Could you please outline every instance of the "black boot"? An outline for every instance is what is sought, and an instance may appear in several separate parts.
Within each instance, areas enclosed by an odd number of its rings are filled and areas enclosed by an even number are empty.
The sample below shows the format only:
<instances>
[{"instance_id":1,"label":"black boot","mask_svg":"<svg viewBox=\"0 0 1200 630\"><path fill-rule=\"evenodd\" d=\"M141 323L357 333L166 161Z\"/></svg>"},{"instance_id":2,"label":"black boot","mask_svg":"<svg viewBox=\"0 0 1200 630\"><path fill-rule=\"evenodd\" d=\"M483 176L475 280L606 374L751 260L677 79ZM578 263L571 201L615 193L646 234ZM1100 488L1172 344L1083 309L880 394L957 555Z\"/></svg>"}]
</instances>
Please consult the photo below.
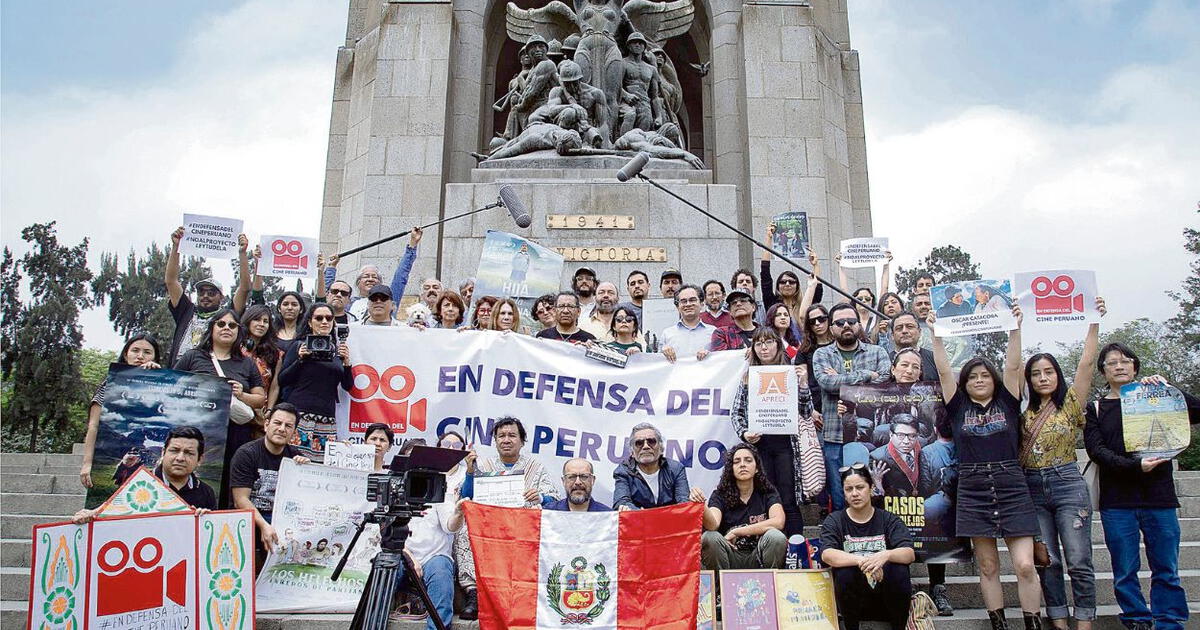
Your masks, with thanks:
<instances>
[{"instance_id":1,"label":"black boot","mask_svg":"<svg viewBox=\"0 0 1200 630\"><path fill-rule=\"evenodd\" d=\"M1010 630L1004 615L1004 608L987 611L991 625L992 630Z\"/></svg>"},{"instance_id":2,"label":"black boot","mask_svg":"<svg viewBox=\"0 0 1200 630\"><path fill-rule=\"evenodd\" d=\"M1040 612L1029 612L1023 611L1025 630L1042 630L1042 622Z\"/></svg>"},{"instance_id":3,"label":"black boot","mask_svg":"<svg viewBox=\"0 0 1200 630\"><path fill-rule=\"evenodd\" d=\"M465 601L459 617L464 620L476 620L478 616L478 608L477 591L475 588L465 589Z\"/></svg>"}]
</instances>

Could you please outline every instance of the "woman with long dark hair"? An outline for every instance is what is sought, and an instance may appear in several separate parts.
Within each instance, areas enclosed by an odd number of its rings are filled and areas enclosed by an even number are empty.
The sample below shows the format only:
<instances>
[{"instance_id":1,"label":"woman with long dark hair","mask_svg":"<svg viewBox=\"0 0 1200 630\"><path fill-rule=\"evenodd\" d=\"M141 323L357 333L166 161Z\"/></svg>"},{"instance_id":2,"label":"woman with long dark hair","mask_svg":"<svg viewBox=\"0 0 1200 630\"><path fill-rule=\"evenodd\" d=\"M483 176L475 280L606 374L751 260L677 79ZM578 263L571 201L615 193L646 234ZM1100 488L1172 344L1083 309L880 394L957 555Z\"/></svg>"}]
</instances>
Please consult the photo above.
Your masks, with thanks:
<instances>
[{"instance_id":1,"label":"woman with long dark hair","mask_svg":"<svg viewBox=\"0 0 1200 630\"><path fill-rule=\"evenodd\" d=\"M268 393L268 399L271 398L275 375L284 352L277 346L273 317L270 309L263 305L255 304L248 307L241 318L241 327L245 332L245 339L242 348L243 355L254 361L261 377L264 388ZM256 424L265 426L264 407L257 410Z\"/></svg>"},{"instance_id":2,"label":"woman with long dark hair","mask_svg":"<svg viewBox=\"0 0 1200 630\"><path fill-rule=\"evenodd\" d=\"M931 311L927 321L933 334L933 350L947 411L944 422L949 422L959 460L959 479L956 518L956 534L972 539L983 599L993 628L1007 630L997 539L1005 539L1017 579L1018 592L1026 630L1041 630L1041 590L1034 564L1034 537L1040 533L1038 521L1023 470L1019 464L1020 451L1021 413L1020 409L1021 373L1020 308L1014 305L1012 311L1019 327L1010 332L1003 379L993 364L985 358L975 357L967 361L956 380L945 347L934 326L936 315Z\"/></svg>"},{"instance_id":3,"label":"woman with long dark hair","mask_svg":"<svg viewBox=\"0 0 1200 630\"><path fill-rule=\"evenodd\" d=\"M242 350L245 343L245 333L233 309L221 309L209 319L205 333L198 345L185 353L177 360L173 369L216 376L227 380L231 384L233 397L224 453L225 465L219 503L223 506L230 505L229 484L230 461L239 447L253 440L253 418L257 410L266 404L267 394L255 362L243 355ZM250 412L245 418L239 416L238 402L249 408Z\"/></svg>"},{"instance_id":4,"label":"woman with long dark hair","mask_svg":"<svg viewBox=\"0 0 1200 630\"><path fill-rule=\"evenodd\" d=\"M813 304L804 311L802 334L797 354L794 361L796 365L804 364L807 369L810 390L813 394L814 405L817 412L821 412L821 404L820 387L815 378L812 363L816 350L834 342L828 310L823 304Z\"/></svg>"},{"instance_id":5,"label":"woman with long dark hair","mask_svg":"<svg viewBox=\"0 0 1200 630\"><path fill-rule=\"evenodd\" d=\"M902 630L906 627L913 588L910 577L910 565L916 560L912 535L901 519L895 514L872 506L872 494L877 481L865 465L859 464L841 469L840 476L847 507L828 516L821 526L821 561L832 568L837 602L846 630L858 630L861 620L887 621L894 630Z\"/></svg>"},{"instance_id":6,"label":"woman with long dark hair","mask_svg":"<svg viewBox=\"0 0 1200 630\"><path fill-rule=\"evenodd\" d=\"M905 311L905 305L903 299L897 292L885 292L879 298L879 308L888 318L877 323L871 330L870 336L871 342L879 345L890 353L894 348L891 338L890 326L893 319Z\"/></svg>"},{"instance_id":7,"label":"woman with long dark hair","mask_svg":"<svg viewBox=\"0 0 1200 630\"><path fill-rule=\"evenodd\" d=\"M114 362L144 369L161 369L159 361L163 360L161 346L154 336L147 332L138 332L128 339ZM92 487L91 471L100 418L103 408L107 384L107 378L97 389L88 407L88 421L80 473L81 484L88 489Z\"/></svg>"},{"instance_id":8,"label":"woman with long dark hair","mask_svg":"<svg viewBox=\"0 0 1200 630\"><path fill-rule=\"evenodd\" d=\"M326 303L318 303L309 308L297 335L301 342L292 346L283 357L278 375L278 386L284 390L285 401L295 406L299 413L297 424L298 448L302 454L318 464L323 462L324 446L327 441L336 438L335 408L339 398L338 388L350 391L355 384L349 363L349 351L345 341L341 340L336 346L326 349L309 347L308 335L332 337L334 322L333 308Z\"/></svg>"},{"instance_id":9,"label":"woman with long dark hair","mask_svg":"<svg viewBox=\"0 0 1200 630\"><path fill-rule=\"evenodd\" d=\"M819 260L813 251L808 250L808 260L812 273L809 277L806 290L802 293L800 289L800 282L796 273L789 270L780 273L773 284L770 269L772 253L764 251L760 267L760 275L763 299L763 308L768 309L776 303L784 303L792 317L793 337L800 338L802 334L801 315L810 305L821 301L821 284L815 278L820 272ZM768 227L768 242L772 241L776 227L772 222ZM761 323L769 326L769 320Z\"/></svg>"},{"instance_id":10,"label":"woman with long dark hair","mask_svg":"<svg viewBox=\"0 0 1200 630\"><path fill-rule=\"evenodd\" d=\"M1021 462L1037 516L1042 540L1049 550L1050 566L1038 569L1048 618L1055 628L1067 629L1069 612L1063 575L1065 566L1070 576L1077 630L1089 630L1096 615L1095 580L1092 558L1092 523L1091 502L1087 485L1079 471L1075 447L1085 425L1084 405L1090 396L1092 388L1091 368L1098 354L1099 322L1089 326L1073 382L1068 384L1059 363L1053 355L1046 353L1034 354L1025 364L1023 381L1029 397L1028 408L1023 412ZM1101 315L1107 313L1104 299L1096 297L1096 306Z\"/></svg>"},{"instance_id":11,"label":"woman with long dark hair","mask_svg":"<svg viewBox=\"0 0 1200 630\"><path fill-rule=\"evenodd\" d=\"M777 303L767 309L765 318L764 327L771 329L781 338L789 362L795 359L799 349L800 341L790 310L783 303Z\"/></svg>"},{"instance_id":12,"label":"woman with long dark hair","mask_svg":"<svg viewBox=\"0 0 1200 630\"><path fill-rule=\"evenodd\" d=\"M703 517L702 566L710 570L783 568L788 538L782 532L786 518L779 494L763 472L762 462L756 447L746 443L739 443L726 452L724 467L718 484L709 498Z\"/></svg>"},{"instance_id":13,"label":"woman with long dark hair","mask_svg":"<svg viewBox=\"0 0 1200 630\"><path fill-rule=\"evenodd\" d=\"M274 323L276 342L277 347L285 353L297 342L301 318L309 307L303 295L295 291L287 291L280 295L276 302L276 309L277 316Z\"/></svg>"},{"instance_id":14,"label":"woman with long dark hair","mask_svg":"<svg viewBox=\"0 0 1200 630\"><path fill-rule=\"evenodd\" d=\"M779 492L786 519L783 530L787 536L803 533L803 516L798 506L815 497L805 496L802 485L800 453L804 452L799 433L788 435L773 435L748 432L749 371L747 370L735 396L730 416L736 434L745 442L755 445L762 460L762 469L766 477ZM760 327L754 334L751 341L752 349L748 362L749 366L790 364L782 340L776 331ZM798 364L795 368L799 385L797 414L801 425L811 422L812 401L807 384L807 368ZM780 304L771 309L778 308L787 313Z\"/></svg>"}]
</instances>

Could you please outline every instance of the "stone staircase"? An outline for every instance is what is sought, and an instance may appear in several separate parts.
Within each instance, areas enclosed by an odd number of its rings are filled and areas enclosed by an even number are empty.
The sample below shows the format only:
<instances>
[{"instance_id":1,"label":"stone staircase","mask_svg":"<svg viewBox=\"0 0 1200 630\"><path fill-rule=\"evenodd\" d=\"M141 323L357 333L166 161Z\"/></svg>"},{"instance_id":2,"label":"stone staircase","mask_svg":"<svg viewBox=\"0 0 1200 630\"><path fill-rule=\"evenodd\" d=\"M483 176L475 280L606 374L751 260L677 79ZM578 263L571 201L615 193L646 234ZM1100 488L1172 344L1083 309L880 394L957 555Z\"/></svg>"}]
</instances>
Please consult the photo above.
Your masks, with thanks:
<instances>
[{"instance_id":1,"label":"stone staircase","mask_svg":"<svg viewBox=\"0 0 1200 630\"><path fill-rule=\"evenodd\" d=\"M79 458L77 445L75 454L0 454L0 628L22 628L26 620L32 528L36 524L61 521L83 506L84 490L78 480ZM1188 594L1193 623L1200 623L1200 472L1175 472L1182 507L1180 513L1183 544L1180 551L1181 581ZM935 623L940 630L981 630L989 628L972 564L950 565L946 585L957 612L953 617L938 617ZM1094 627L1098 630L1116 630L1121 628L1115 616L1118 611L1113 594L1111 564L1097 516L1092 529L1099 619ZM262 630L322 630L349 626L350 614L291 615L259 614L256 626ZM1018 620L1016 585L1007 551L1002 548L1003 580L1011 621ZM413 630L426 627L424 622L392 622L392 629ZM926 568L917 564L914 568L915 581L920 589L925 583ZM1142 584L1148 593L1149 575L1143 555ZM477 622L463 622L456 619L453 628L477 628ZM806 527L807 536L818 536L818 527ZM806 514L810 522L815 522L815 516Z\"/></svg>"}]
</instances>

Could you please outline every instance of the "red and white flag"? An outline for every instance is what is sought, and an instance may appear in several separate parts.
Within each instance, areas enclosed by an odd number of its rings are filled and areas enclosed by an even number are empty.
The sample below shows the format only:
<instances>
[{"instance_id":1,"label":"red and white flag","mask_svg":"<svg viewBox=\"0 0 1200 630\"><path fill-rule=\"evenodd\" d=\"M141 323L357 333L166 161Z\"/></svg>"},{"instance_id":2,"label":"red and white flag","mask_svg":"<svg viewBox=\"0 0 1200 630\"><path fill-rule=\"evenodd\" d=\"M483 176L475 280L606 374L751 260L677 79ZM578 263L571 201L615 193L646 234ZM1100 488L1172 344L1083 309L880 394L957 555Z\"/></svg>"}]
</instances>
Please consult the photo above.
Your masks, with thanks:
<instances>
[{"instance_id":1,"label":"red and white flag","mask_svg":"<svg viewBox=\"0 0 1200 630\"><path fill-rule=\"evenodd\" d=\"M652 510L617 512L573 512L503 508L465 502L464 510L476 567L480 626L485 630L553 628L694 630L699 592L700 546L703 504L691 502Z\"/></svg>"}]
</instances>

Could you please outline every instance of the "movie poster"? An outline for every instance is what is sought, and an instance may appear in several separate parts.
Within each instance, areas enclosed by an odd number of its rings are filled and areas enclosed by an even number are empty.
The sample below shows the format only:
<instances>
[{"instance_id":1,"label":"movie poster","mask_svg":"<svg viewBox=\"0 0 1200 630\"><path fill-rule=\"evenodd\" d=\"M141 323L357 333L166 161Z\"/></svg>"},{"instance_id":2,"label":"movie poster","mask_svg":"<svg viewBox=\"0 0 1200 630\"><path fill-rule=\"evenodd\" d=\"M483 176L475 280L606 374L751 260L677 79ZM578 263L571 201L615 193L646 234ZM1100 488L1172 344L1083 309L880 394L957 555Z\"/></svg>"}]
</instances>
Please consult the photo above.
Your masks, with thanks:
<instances>
[{"instance_id":1,"label":"movie poster","mask_svg":"<svg viewBox=\"0 0 1200 630\"><path fill-rule=\"evenodd\" d=\"M918 559L925 562L939 563L968 561L971 556L966 540L954 538L957 461L951 438L939 438L934 427L946 414L939 385L933 381L911 384L888 383L877 385L844 386L840 394L847 411L842 416L844 465L867 464L883 494L883 508L899 516L911 530Z\"/></svg>"},{"instance_id":2,"label":"movie poster","mask_svg":"<svg viewBox=\"0 0 1200 630\"><path fill-rule=\"evenodd\" d=\"M934 327L938 335L942 337L972 335L1013 330L1017 327L1011 311L1013 302L1010 280L983 279L957 282L934 286L930 292L936 316Z\"/></svg>"},{"instance_id":3,"label":"movie poster","mask_svg":"<svg viewBox=\"0 0 1200 630\"><path fill-rule=\"evenodd\" d=\"M474 297L486 296L523 298L536 298L542 295L557 293L560 289L560 280L563 269L564 260L562 255L525 238L501 231L488 230L486 236L477 270Z\"/></svg>"},{"instance_id":4,"label":"movie poster","mask_svg":"<svg viewBox=\"0 0 1200 630\"><path fill-rule=\"evenodd\" d=\"M770 244L774 249L785 254L793 260L807 261L807 249L809 241L808 217L806 212L797 212L793 211L778 214L773 216L771 221L775 226L774 240Z\"/></svg>"},{"instance_id":5,"label":"movie poster","mask_svg":"<svg viewBox=\"0 0 1200 630\"><path fill-rule=\"evenodd\" d=\"M91 472L93 486L87 494L86 507L90 509L100 505L126 480L142 466L152 471L158 464L167 435L173 427L188 425L198 428L205 435L205 451L196 473L219 496L223 466L231 390L228 381L212 376L165 369L147 370L113 363L106 383Z\"/></svg>"},{"instance_id":6,"label":"movie poster","mask_svg":"<svg viewBox=\"0 0 1200 630\"><path fill-rule=\"evenodd\" d=\"M279 536L280 546L270 552L257 581L258 612L353 612L369 575L371 561L380 548L379 528L369 524L356 544L339 580L335 582L329 578L345 552L364 514L374 508L374 503L366 501L367 472L313 464L302 465L286 459L281 464L272 519L272 524Z\"/></svg>"}]
</instances>

